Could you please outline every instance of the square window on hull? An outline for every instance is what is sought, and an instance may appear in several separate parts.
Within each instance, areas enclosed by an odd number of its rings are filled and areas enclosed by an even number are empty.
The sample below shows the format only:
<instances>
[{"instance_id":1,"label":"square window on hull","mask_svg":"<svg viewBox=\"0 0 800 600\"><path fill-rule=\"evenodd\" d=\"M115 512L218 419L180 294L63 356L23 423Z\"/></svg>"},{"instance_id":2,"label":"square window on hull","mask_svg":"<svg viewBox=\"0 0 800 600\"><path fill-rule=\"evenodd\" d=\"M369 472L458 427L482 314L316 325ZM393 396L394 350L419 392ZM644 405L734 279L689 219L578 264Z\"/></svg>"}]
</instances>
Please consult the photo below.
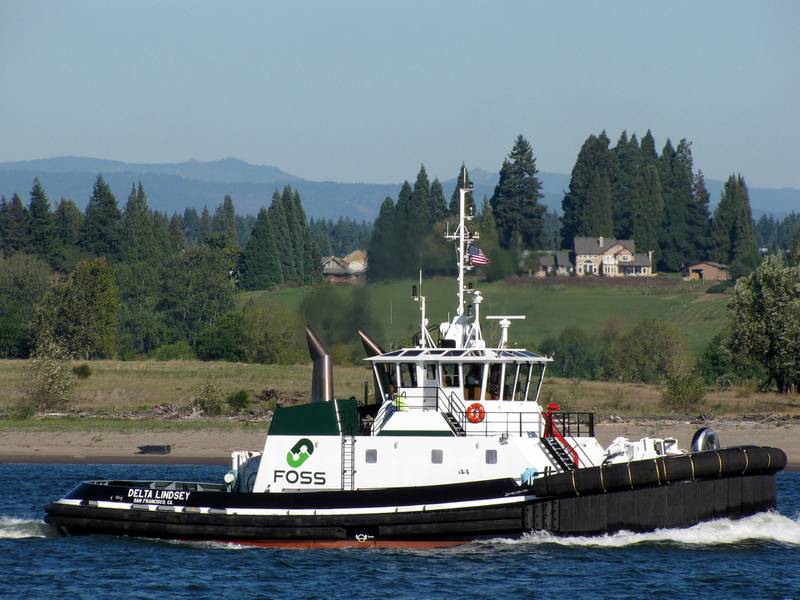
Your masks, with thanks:
<instances>
[{"instance_id":1,"label":"square window on hull","mask_svg":"<svg viewBox=\"0 0 800 600\"><path fill-rule=\"evenodd\" d=\"M485 453L485 460L486 464L497 464L497 449L487 449Z\"/></svg>"},{"instance_id":2,"label":"square window on hull","mask_svg":"<svg viewBox=\"0 0 800 600\"><path fill-rule=\"evenodd\" d=\"M431 452L431 464L443 464L443 450L439 449L432 449Z\"/></svg>"}]
</instances>

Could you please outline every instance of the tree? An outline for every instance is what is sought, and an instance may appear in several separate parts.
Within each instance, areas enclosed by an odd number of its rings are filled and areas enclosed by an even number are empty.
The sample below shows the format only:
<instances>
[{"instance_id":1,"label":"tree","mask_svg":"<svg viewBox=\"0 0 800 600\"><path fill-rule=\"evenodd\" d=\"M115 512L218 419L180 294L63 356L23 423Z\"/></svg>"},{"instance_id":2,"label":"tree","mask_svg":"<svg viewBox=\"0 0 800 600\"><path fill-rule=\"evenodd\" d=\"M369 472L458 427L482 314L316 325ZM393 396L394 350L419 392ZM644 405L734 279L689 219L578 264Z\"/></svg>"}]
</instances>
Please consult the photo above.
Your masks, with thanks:
<instances>
[{"instance_id":1,"label":"tree","mask_svg":"<svg viewBox=\"0 0 800 600\"><path fill-rule=\"evenodd\" d=\"M186 236L184 232L184 226L181 218L176 212L170 219L168 229L168 233L170 249L173 253L185 249L187 242Z\"/></svg>"},{"instance_id":2,"label":"tree","mask_svg":"<svg viewBox=\"0 0 800 600\"><path fill-rule=\"evenodd\" d=\"M290 186L285 186L281 196L281 204L287 228L286 247L280 250L291 254L294 272L288 274L284 273L285 279L302 282L305 261L304 254L304 236L305 216L300 205L300 199L298 194L298 201L295 205L293 190Z\"/></svg>"},{"instance_id":3,"label":"tree","mask_svg":"<svg viewBox=\"0 0 800 600\"><path fill-rule=\"evenodd\" d=\"M227 245L232 245L236 243L236 216L233 202L231 196L226 194L221 205L217 207L213 218L211 227L212 233L220 234L224 238Z\"/></svg>"},{"instance_id":4,"label":"tree","mask_svg":"<svg viewBox=\"0 0 800 600\"><path fill-rule=\"evenodd\" d=\"M39 329L57 341L74 357L86 359L112 357L116 348L116 338L119 315L119 298L111 268L105 257L83 261L77 266L64 283L53 288L43 299L39 309L38 319Z\"/></svg>"},{"instance_id":5,"label":"tree","mask_svg":"<svg viewBox=\"0 0 800 600\"><path fill-rule=\"evenodd\" d=\"M430 202L431 219L433 223L439 222L447 216L447 207L445 200L443 188L438 178L435 178L431 184L430 189Z\"/></svg>"},{"instance_id":6,"label":"tree","mask_svg":"<svg viewBox=\"0 0 800 600\"><path fill-rule=\"evenodd\" d=\"M595 229L600 226L604 231L608 229L609 218L613 219L608 190L611 178L611 154L608 148L609 139L603 131L599 136L590 135L582 146L572 171L569 188L562 203L563 210L561 240L562 248L573 248L575 237L605 235ZM590 199L590 188L593 194Z\"/></svg>"},{"instance_id":7,"label":"tree","mask_svg":"<svg viewBox=\"0 0 800 600\"><path fill-rule=\"evenodd\" d=\"M531 144L520 134L515 141L513 148L501 168L498 184L490 201L497 226L501 245L506 248L511 248L515 234L519 235L523 245L536 248L542 244L543 216L546 209L538 203L542 197L540 180L536 177L537 171Z\"/></svg>"},{"instance_id":8,"label":"tree","mask_svg":"<svg viewBox=\"0 0 800 600\"><path fill-rule=\"evenodd\" d=\"M228 273L235 267L224 250L205 245L200 245L173 256L166 263L160 288L158 308L162 313L172 336L176 339L182 339L194 345L200 331L208 325L212 325L233 306L234 285Z\"/></svg>"},{"instance_id":9,"label":"tree","mask_svg":"<svg viewBox=\"0 0 800 600\"><path fill-rule=\"evenodd\" d=\"M659 243L663 219L663 205L660 180L656 165L651 164L644 167L641 191L634 206L633 227L633 237L639 250L647 252L651 251L655 253L656 259L660 256Z\"/></svg>"},{"instance_id":10,"label":"tree","mask_svg":"<svg viewBox=\"0 0 800 600\"><path fill-rule=\"evenodd\" d=\"M200 236L200 218L197 212L194 208L186 208L184 212L182 220L184 234L185 234L188 246L198 243Z\"/></svg>"},{"instance_id":11,"label":"tree","mask_svg":"<svg viewBox=\"0 0 800 600\"><path fill-rule=\"evenodd\" d=\"M706 187L703 173L699 169L693 180L692 198L687 219L688 236L693 248L692 253L688 260L692 262L708 259L713 249L711 222L709 208L710 196Z\"/></svg>"},{"instance_id":12,"label":"tree","mask_svg":"<svg viewBox=\"0 0 800 600\"><path fill-rule=\"evenodd\" d=\"M785 266L782 256L772 255L765 259L753 273L737 282L730 307L731 323L730 349L735 354L742 354L762 365L768 376L765 387L773 382L780 393L796 392L800 386L800 266Z\"/></svg>"},{"instance_id":13,"label":"tree","mask_svg":"<svg viewBox=\"0 0 800 600\"><path fill-rule=\"evenodd\" d=\"M117 205L117 201L110 188L101 175L98 175L87 208L81 231L81 246L89 253L95 256L115 257L119 254L120 238L120 213Z\"/></svg>"},{"instance_id":14,"label":"tree","mask_svg":"<svg viewBox=\"0 0 800 600\"><path fill-rule=\"evenodd\" d=\"M433 221L430 203L430 182L423 163L420 167L413 189L408 217L411 224L412 230L416 235L420 237L429 231Z\"/></svg>"},{"instance_id":15,"label":"tree","mask_svg":"<svg viewBox=\"0 0 800 600\"><path fill-rule=\"evenodd\" d=\"M743 177L731 175L725 184L720 201L714 213L713 230L713 236L716 247L716 257L719 262L730 264L734 274L744 274L754 269L758 263L758 254L754 236L751 210L749 200L749 194Z\"/></svg>"},{"instance_id":16,"label":"tree","mask_svg":"<svg viewBox=\"0 0 800 600\"><path fill-rule=\"evenodd\" d=\"M52 262L56 254L59 243L55 225L54 216L51 211L49 200L37 176L34 181L31 192L29 229L30 227L29 244L29 251L47 260Z\"/></svg>"},{"instance_id":17,"label":"tree","mask_svg":"<svg viewBox=\"0 0 800 600\"><path fill-rule=\"evenodd\" d=\"M374 224L371 236L368 245L368 252L369 262L367 275L370 280L386 280L395 274L395 269L400 260L396 251L396 245L397 241L395 225L396 216L396 208L392 198L387 197L381 205L378 216Z\"/></svg>"},{"instance_id":18,"label":"tree","mask_svg":"<svg viewBox=\"0 0 800 600\"><path fill-rule=\"evenodd\" d=\"M272 202L268 210L268 214L272 231L274 236L279 258L281 262L281 271L283 275L283 280L285 283L298 281L298 268L296 262L297 257L294 251L294 245L291 239L291 234L284 209L281 195L276 191L273 195Z\"/></svg>"},{"instance_id":19,"label":"tree","mask_svg":"<svg viewBox=\"0 0 800 600\"><path fill-rule=\"evenodd\" d=\"M75 247L79 244L80 238L81 225L83 220L83 215L75 203L71 200L61 198L55 212L55 217L56 231L62 246L71 247Z\"/></svg>"},{"instance_id":20,"label":"tree","mask_svg":"<svg viewBox=\"0 0 800 600\"><path fill-rule=\"evenodd\" d=\"M661 269L674 272L679 271L694 255L688 227L689 213L693 200L693 183L691 145L683 138L679 143L677 149L673 149L671 142L667 140L659 161L659 172L664 210L664 217L660 241L661 253L659 263Z\"/></svg>"},{"instance_id":21,"label":"tree","mask_svg":"<svg viewBox=\"0 0 800 600\"><path fill-rule=\"evenodd\" d=\"M276 242L269 217L266 209L262 208L259 212L254 229L244 251L241 279L241 286L246 290L267 289L284 283L280 259L278 255Z\"/></svg>"},{"instance_id":22,"label":"tree","mask_svg":"<svg viewBox=\"0 0 800 600\"><path fill-rule=\"evenodd\" d=\"M198 222L197 239L197 243L207 243L212 233L212 220L207 206L204 207Z\"/></svg>"},{"instance_id":23,"label":"tree","mask_svg":"<svg viewBox=\"0 0 800 600\"><path fill-rule=\"evenodd\" d=\"M794 236L791 250L790 257L792 261L796 266L800 266L800 227L799 225L795 232Z\"/></svg>"},{"instance_id":24,"label":"tree","mask_svg":"<svg viewBox=\"0 0 800 600\"><path fill-rule=\"evenodd\" d=\"M10 203L6 203L4 197L0 206L0 236L5 254L10 255L16 252L23 252L30 244L30 216L19 195L14 192Z\"/></svg>"},{"instance_id":25,"label":"tree","mask_svg":"<svg viewBox=\"0 0 800 600\"><path fill-rule=\"evenodd\" d=\"M140 181L138 186L133 185L122 216L120 232L120 259L125 262L135 262L154 258L156 253L153 222L148 205L146 195Z\"/></svg>"},{"instance_id":26,"label":"tree","mask_svg":"<svg viewBox=\"0 0 800 600\"><path fill-rule=\"evenodd\" d=\"M470 178L466 166L462 163L455 185L453 193L450 200L449 211L452 215L457 217L459 213L460 189L463 187L465 178L468 190L473 184ZM470 214L470 206L475 211L475 205L473 192L470 188L465 197L465 208L466 214Z\"/></svg>"},{"instance_id":27,"label":"tree","mask_svg":"<svg viewBox=\"0 0 800 600\"><path fill-rule=\"evenodd\" d=\"M637 217L637 206L642 190L642 158L640 146L635 133L628 140L627 133L623 131L613 151L614 164L612 186L614 225L614 236L618 239L634 239L634 223Z\"/></svg>"},{"instance_id":28,"label":"tree","mask_svg":"<svg viewBox=\"0 0 800 600\"><path fill-rule=\"evenodd\" d=\"M41 300L53 284L53 274L49 267L41 258L21 253L17 253L0 262L0 354L4 357L27 357L33 346L35 329L34 322L34 308Z\"/></svg>"},{"instance_id":29,"label":"tree","mask_svg":"<svg viewBox=\"0 0 800 600\"><path fill-rule=\"evenodd\" d=\"M585 226L591 231L593 236L613 236L614 230L611 191L608 175L601 170L597 170L594 174L586 196Z\"/></svg>"},{"instance_id":30,"label":"tree","mask_svg":"<svg viewBox=\"0 0 800 600\"><path fill-rule=\"evenodd\" d=\"M611 359L606 367L612 377L639 383L661 383L690 371L691 356L688 351L685 339L675 325L658 320L651 319L642 321L629 332L614 343L610 353Z\"/></svg>"}]
</instances>

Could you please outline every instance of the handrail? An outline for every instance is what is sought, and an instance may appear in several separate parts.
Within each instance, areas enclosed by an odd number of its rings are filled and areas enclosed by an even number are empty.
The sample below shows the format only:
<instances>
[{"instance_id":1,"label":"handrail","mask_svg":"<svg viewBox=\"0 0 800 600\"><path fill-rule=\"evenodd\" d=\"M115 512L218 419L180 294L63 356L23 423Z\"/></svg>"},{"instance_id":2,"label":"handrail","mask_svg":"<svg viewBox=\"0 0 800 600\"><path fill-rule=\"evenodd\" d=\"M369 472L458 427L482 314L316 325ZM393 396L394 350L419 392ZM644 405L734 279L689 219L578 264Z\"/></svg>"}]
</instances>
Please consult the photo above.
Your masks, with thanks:
<instances>
[{"instance_id":1,"label":"handrail","mask_svg":"<svg viewBox=\"0 0 800 600\"><path fill-rule=\"evenodd\" d=\"M553 437L560 442L571 455L576 468L579 466L579 458L577 453L573 446L567 441L555 425L553 418L555 412L558 412L558 404L550 404L545 415L546 425L543 437Z\"/></svg>"}]
</instances>

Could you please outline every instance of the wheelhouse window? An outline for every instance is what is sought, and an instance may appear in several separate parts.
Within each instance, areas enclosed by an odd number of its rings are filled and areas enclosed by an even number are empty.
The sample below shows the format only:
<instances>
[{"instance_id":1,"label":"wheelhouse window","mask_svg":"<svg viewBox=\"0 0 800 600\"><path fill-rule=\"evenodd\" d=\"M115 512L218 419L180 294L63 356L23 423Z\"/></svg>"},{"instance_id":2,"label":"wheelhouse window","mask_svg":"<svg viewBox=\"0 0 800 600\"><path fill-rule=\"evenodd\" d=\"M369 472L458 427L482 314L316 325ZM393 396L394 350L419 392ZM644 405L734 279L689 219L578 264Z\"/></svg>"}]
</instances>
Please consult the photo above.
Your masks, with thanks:
<instances>
[{"instance_id":1,"label":"wheelhouse window","mask_svg":"<svg viewBox=\"0 0 800 600\"><path fill-rule=\"evenodd\" d=\"M385 397L391 397L397 390L397 385L395 369L393 364L389 363L375 363L375 370L379 384Z\"/></svg>"},{"instance_id":2,"label":"wheelhouse window","mask_svg":"<svg viewBox=\"0 0 800 600\"><path fill-rule=\"evenodd\" d=\"M434 363L426 363L425 366L426 382L435 382L437 379L437 365Z\"/></svg>"},{"instance_id":3,"label":"wheelhouse window","mask_svg":"<svg viewBox=\"0 0 800 600\"><path fill-rule=\"evenodd\" d=\"M487 385L486 400L499 400L500 398L502 373L502 363L494 363L489 365L489 372Z\"/></svg>"},{"instance_id":4,"label":"wheelhouse window","mask_svg":"<svg viewBox=\"0 0 800 600\"><path fill-rule=\"evenodd\" d=\"M441 379L443 387L460 387L459 370L459 364L449 363L447 364L442 364L441 367L442 374Z\"/></svg>"},{"instance_id":5,"label":"wheelhouse window","mask_svg":"<svg viewBox=\"0 0 800 600\"><path fill-rule=\"evenodd\" d=\"M400 377L401 387L406 388L412 388L417 387L416 364L412 363L402 363L399 365L400 371Z\"/></svg>"},{"instance_id":6,"label":"wheelhouse window","mask_svg":"<svg viewBox=\"0 0 800 600\"><path fill-rule=\"evenodd\" d=\"M502 399L506 400L510 400L513 398L514 388L518 365L511 363L506 365Z\"/></svg>"},{"instance_id":7,"label":"wheelhouse window","mask_svg":"<svg viewBox=\"0 0 800 600\"><path fill-rule=\"evenodd\" d=\"M464 378L464 398L467 400L480 400L480 396L483 377L483 365L479 364L463 364Z\"/></svg>"},{"instance_id":8,"label":"wheelhouse window","mask_svg":"<svg viewBox=\"0 0 800 600\"><path fill-rule=\"evenodd\" d=\"M521 363L518 367L518 378L515 390L514 400L519 401L524 401L526 398L529 380L530 380L530 373L531 367L529 364Z\"/></svg>"}]
</instances>

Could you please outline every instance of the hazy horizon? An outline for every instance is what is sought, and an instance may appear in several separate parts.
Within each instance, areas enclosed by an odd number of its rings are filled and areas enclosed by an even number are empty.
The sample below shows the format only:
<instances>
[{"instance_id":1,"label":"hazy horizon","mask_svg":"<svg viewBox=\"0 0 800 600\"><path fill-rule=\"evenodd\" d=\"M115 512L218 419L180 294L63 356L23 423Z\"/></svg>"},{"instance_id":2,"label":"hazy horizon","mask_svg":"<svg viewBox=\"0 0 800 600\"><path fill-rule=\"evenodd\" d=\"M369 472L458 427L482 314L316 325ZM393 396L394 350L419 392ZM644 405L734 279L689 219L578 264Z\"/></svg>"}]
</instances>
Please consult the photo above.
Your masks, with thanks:
<instances>
[{"instance_id":1,"label":"hazy horizon","mask_svg":"<svg viewBox=\"0 0 800 600\"><path fill-rule=\"evenodd\" d=\"M461 162L495 173L519 132L532 142L540 171L569 174L585 136L605 129L613 143L623 129L642 135L650 127L660 149L667 138L692 140L696 167L715 180L740 171L752 186L800 188L800 124L795 107L800 105L800 5L793 2L750 3L714 1L700 4L684 1L662 6L629 1L606 4L576 4L448 2L261 4L84 2L77 4L37 1L0 6L0 50L6 58L0 66L1 162L64 156L84 156L135 163L166 163L236 157L252 164L275 166L295 176L318 181L394 182L413 177L421 163L442 180L454 177Z\"/></svg>"}]
</instances>

